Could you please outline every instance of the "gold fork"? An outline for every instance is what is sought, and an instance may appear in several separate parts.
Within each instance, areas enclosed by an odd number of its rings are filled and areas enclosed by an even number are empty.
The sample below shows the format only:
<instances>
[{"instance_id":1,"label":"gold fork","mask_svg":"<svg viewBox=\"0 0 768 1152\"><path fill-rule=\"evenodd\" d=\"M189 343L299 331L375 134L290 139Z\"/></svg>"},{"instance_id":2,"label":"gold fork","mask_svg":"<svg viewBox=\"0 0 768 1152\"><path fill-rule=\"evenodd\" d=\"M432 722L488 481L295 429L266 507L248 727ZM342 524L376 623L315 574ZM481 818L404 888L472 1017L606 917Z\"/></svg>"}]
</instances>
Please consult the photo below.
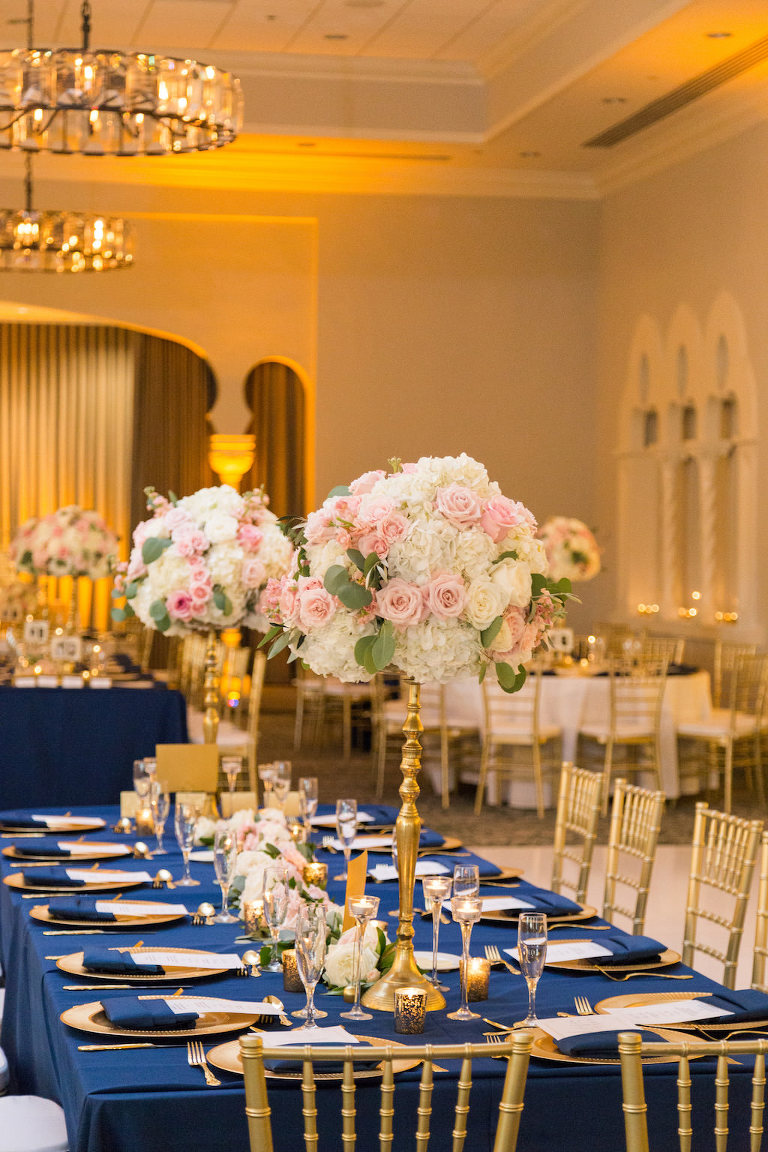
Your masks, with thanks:
<instances>
[{"instance_id":1,"label":"gold fork","mask_svg":"<svg viewBox=\"0 0 768 1152\"><path fill-rule=\"evenodd\" d=\"M583 996L575 996L574 999L577 1015L582 1016L590 1016L596 1013L595 1012L588 999Z\"/></svg>"},{"instance_id":2,"label":"gold fork","mask_svg":"<svg viewBox=\"0 0 768 1152\"><path fill-rule=\"evenodd\" d=\"M613 974L597 965L593 965L594 969L615 982L622 982L634 977L651 977L662 978L670 980L687 980L693 978L693 974L667 974L643 971L637 972L632 972L621 976Z\"/></svg>"},{"instance_id":3,"label":"gold fork","mask_svg":"<svg viewBox=\"0 0 768 1152\"><path fill-rule=\"evenodd\" d=\"M220 1086L221 1081L217 1079L211 1071L207 1063L202 1043L199 1041L189 1041L187 1045L188 1055L188 1062L190 1066L201 1068L204 1074L207 1086Z\"/></svg>"},{"instance_id":4,"label":"gold fork","mask_svg":"<svg viewBox=\"0 0 768 1152\"><path fill-rule=\"evenodd\" d=\"M486 958L493 964L499 964L505 967L514 975L519 975L519 971L510 963L502 957L497 946L493 945L486 945L484 949Z\"/></svg>"},{"instance_id":5,"label":"gold fork","mask_svg":"<svg viewBox=\"0 0 768 1152\"><path fill-rule=\"evenodd\" d=\"M332 854L337 854L338 850L334 844L334 837L329 835L322 836L322 848Z\"/></svg>"}]
</instances>

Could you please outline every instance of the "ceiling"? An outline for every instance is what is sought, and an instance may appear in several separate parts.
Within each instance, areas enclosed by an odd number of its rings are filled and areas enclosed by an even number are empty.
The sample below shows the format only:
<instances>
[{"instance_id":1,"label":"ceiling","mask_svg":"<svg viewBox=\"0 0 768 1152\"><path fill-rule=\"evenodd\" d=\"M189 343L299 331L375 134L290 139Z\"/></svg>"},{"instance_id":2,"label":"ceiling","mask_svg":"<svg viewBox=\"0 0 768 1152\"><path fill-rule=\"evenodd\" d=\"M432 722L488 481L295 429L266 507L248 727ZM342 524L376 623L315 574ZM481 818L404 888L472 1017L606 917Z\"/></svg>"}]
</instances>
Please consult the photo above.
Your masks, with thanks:
<instances>
[{"instance_id":1,"label":"ceiling","mask_svg":"<svg viewBox=\"0 0 768 1152\"><path fill-rule=\"evenodd\" d=\"M400 0L133 0L92 0L92 46L189 56L229 68L240 76L245 98L245 126L237 143L219 152L165 159L99 160L99 178L107 181L209 187L266 188L455 194L594 197L768 117L768 4L763 0ZM34 46L78 45L81 0L36 0L34 16ZM26 0L5 0L3 46L26 43ZM93 180L93 160L69 159L63 179ZM46 157L37 168L42 177L61 177L62 158ZM19 157L1 161L8 176L21 171ZM620 125L618 143L603 135Z\"/></svg>"}]
</instances>

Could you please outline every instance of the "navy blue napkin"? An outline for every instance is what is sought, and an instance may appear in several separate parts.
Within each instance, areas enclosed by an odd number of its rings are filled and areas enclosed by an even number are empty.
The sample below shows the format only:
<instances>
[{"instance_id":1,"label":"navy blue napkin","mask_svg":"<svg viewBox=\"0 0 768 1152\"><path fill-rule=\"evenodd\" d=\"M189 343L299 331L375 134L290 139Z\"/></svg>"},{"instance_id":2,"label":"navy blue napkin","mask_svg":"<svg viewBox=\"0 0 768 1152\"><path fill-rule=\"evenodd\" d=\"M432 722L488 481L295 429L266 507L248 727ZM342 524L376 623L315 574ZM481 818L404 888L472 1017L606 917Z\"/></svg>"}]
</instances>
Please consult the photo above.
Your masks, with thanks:
<instances>
[{"instance_id":1,"label":"navy blue napkin","mask_svg":"<svg viewBox=\"0 0 768 1152\"><path fill-rule=\"evenodd\" d=\"M48 827L44 820L32 818L27 810L7 810L0 813L0 826L6 826L14 828L31 828L36 829Z\"/></svg>"},{"instance_id":2,"label":"navy blue napkin","mask_svg":"<svg viewBox=\"0 0 768 1152\"><path fill-rule=\"evenodd\" d=\"M509 910L516 917L521 913L538 912L553 916L582 912L582 906L563 896L544 889L531 886L522 886L516 896L532 906L527 908Z\"/></svg>"},{"instance_id":3,"label":"navy blue napkin","mask_svg":"<svg viewBox=\"0 0 768 1152\"><path fill-rule=\"evenodd\" d=\"M592 958L590 962L600 967L621 964L647 963L657 961L661 953L665 951L665 945L652 938L638 935L634 936L616 931L602 935L594 942L611 950L612 955Z\"/></svg>"},{"instance_id":4,"label":"navy blue napkin","mask_svg":"<svg viewBox=\"0 0 768 1152\"><path fill-rule=\"evenodd\" d=\"M111 973L123 975L154 975L161 976L165 974L165 970L161 965L141 963L140 958L136 959L128 953L124 953L103 947L94 947L84 951L82 965L86 970L103 973Z\"/></svg>"},{"instance_id":5,"label":"navy blue napkin","mask_svg":"<svg viewBox=\"0 0 768 1152\"><path fill-rule=\"evenodd\" d=\"M733 1015L726 1018L709 1020L701 1023L702 1028L706 1028L708 1024L731 1023L738 1023L768 1019L768 996L755 989L743 989L741 990L723 990L711 997L705 997L705 1002L711 1005L733 1013Z\"/></svg>"},{"instance_id":6,"label":"navy blue napkin","mask_svg":"<svg viewBox=\"0 0 768 1152\"><path fill-rule=\"evenodd\" d=\"M58 839L54 837L44 837L24 844L21 850L25 856L35 856L71 858L72 854L68 847L60 848Z\"/></svg>"},{"instance_id":7,"label":"navy blue napkin","mask_svg":"<svg viewBox=\"0 0 768 1152\"><path fill-rule=\"evenodd\" d=\"M286 1051L286 1056L278 1059L265 1060L264 1065L267 1070L275 1072L300 1072L303 1067L302 1061L296 1052L292 1053L290 1046ZM343 1062L327 1060L318 1064L315 1070L321 1073L341 1073L343 1069ZM379 1061L359 1061L355 1060L355 1069L376 1067ZM339 1048L339 1044L312 1043L312 1048ZM370 1043L363 1041L354 1046L355 1050L371 1047Z\"/></svg>"},{"instance_id":8,"label":"navy blue napkin","mask_svg":"<svg viewBox=\"0 0 768 1152\"><path fill-rule=\"evenodd\" d=\"M618 1037L621 1032L632 1031L638 1031L643 1042L659 1042L662 1038L656 1033L646 1030L637 1030L624 1027L616 1030L576 1035L556 1041L557 1049L565 1055L585 1057L592 1059L618 1060Z\"/></svg>"},{"instance_id":9,"label":"navy blue napkin","mask_svg":"<svg viewBox=\"0 0 768 1152\"><path fill-rule=\"evenodd\" d=\"M445 837L438 833L428 829L421 831L420 835L419 846L420 849L438 847L445 843ZM358 830L360 834L364 834L364 826Z\"/></svg>"},{"instance_id":10,"label":"navy blue napkin","mask_svg":"<svg viewBox=\"0 0 768 1152\"><path fill-rule=\"evenodd\" d=\"M38 869L26 871L22 869L22 875L27 885L41 888L56 887L84 887L86 883L83 879L73 879L66 874L66 870L58 871L51 869Z\"/></svg>"},{"instance_id":11,"label":"navy blue napkin","mask_svg":"<svg viewBox=\"0 0 768 1152\"><path fill-rule=\"evenodd\" d=\"M49 915L55 919L85 920L103 922L115 922L116 918L114 914L110 912L97 911L96 906L97 900L93 898L78 897L54 897L49 900L48 905Z\"/></svg>"},{"instance_id":12,"label":"navy blue napkin","mask_svg":"<svg viewBox=\"0 0 768 1152\"><path fill-rule=\"evenodd\" d=\"M197 1012L174 1013L164 1000L140 1000L131 996L119 996L102 1001L104 1011L111 1023L117 1028L143 1031L187 1029L193 1027L199 1017Z\"/></svg>"}]
</instances>

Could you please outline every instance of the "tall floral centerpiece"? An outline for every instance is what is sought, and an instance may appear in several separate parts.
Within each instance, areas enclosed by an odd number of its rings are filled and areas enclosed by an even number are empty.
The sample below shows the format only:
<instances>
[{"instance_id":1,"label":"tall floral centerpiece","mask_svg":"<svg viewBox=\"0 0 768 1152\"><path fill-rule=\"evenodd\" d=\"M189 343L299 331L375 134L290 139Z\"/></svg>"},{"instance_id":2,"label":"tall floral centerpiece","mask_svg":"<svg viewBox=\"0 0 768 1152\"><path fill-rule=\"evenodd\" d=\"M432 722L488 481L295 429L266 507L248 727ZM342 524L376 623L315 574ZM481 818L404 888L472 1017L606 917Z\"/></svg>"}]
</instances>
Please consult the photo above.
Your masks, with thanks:
<instances>
[{"instance_id":1,"label":"tall floral centerpiece","mask_svg":"<svg viewBox=\"0 0 768 1152\"><path fill-rule=\"evenodd\" d=\"M390 1010L396 987L415 984L427 988L429 1008L442 1007L444 998L419 973L413 958L413 883L421 822L416 807L420 754L419 683L494 673L504 689L513 693L525 683L525 664L560 614L571 587L566 579L555 585L548 579L545 549L535 535L536 520L525 506L504 496L481 464L464 454L456 458L422 458L415 464L390 463L390 471L368 471L346 487L334 489L321 508L290 530L296 549L291 573L279 581L269 581L261 599L262 610L274 623L264 642L271 642L270 655L286 646L316 673L350 681L367 681L389 665L399 670L409 681L400 793L403 802L396 826L399 870L400 918L395 959L389 973L366 993L365 1003Z\"/></svg>"},{"instance_id":2,"label":"tall floral centerpiece","mask_svg":"<svg viewBox=\"0 0 768 1152\"><path fill-rule=\"evenodd\" d=\"M215 743L218 726L218 703L215 644L217 631L244 625L263 631L268 627L260 607L261 593L270 580L278 579L289 569L291 546L278 527L277 517L268 509L268 498L261 490L240 494L228 484L204 489L181 499L172 494L165 498L152 488L145 489L151 517L135 526L130 560L119 568L114 595L125 598L125 606L112 611L116 620L136 615L144 625L171 636L182 636L191 631L207 632L209 641L206 657L205 741Z\"/></svg>"},{"instance_id":3,"label":"tall floral centerpiece","mask_svg":"<svg viewBox=\"0 0 768 1152\"><path fill-rule=\"evenodd\" d=\"M598 575L601 569L601 552L594 535L587 525L578 519L561 516L547 518L539 530L537 535L545 547L551 575L555 579L567 578L572 582L588 581Z\"/></svg>"}]
</instances>

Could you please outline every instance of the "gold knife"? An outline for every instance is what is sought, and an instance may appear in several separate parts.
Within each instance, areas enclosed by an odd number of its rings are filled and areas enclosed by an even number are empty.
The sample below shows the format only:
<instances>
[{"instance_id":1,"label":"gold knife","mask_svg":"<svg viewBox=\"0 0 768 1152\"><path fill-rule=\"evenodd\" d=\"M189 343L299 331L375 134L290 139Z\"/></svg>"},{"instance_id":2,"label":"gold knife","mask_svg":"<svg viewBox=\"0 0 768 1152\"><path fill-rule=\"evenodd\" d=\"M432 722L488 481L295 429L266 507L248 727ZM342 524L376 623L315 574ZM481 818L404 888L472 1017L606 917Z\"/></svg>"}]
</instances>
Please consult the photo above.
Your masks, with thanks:
<instances>
[{"instance_id":1,"label":"gold knife","mask_svg":"<svg viewBox=\"0 0 768 1152\"><path fill-rule=\"evenodd\" d=\"M75 985L63 986L63 990L96 992L109 989L126 989L134 991L138 991L138 986L125 983L116 983L112 984L104 983L97 983L88 985ZM148 997L139 997L139 999L145 999ZM154 998L167 998L165 996ZM182 987L181 991L185 991Z\"/></svg>"},{"instance_id":2,"label":"gold knife","mask_svg":"<svg viewBox=\"0 0 768 1152\"><path fill-rule=\"evenodd\" d=\"M148 1049L159 1048L176 1048L183 1049L183 1045L158 1044L153 1042L134 1043L79 1045L77 1050L85 1052L106 1051L113 1051L148 1048Z\"/></svg>"},{"instance_id":3,"label":"gold knife","mask_svg":"<svg viewBox=\"0 0 768 1152\"><path fill-rule=\"evenodd\" d=\"M49 936L73 936L93 934L106 934L104 929L65 929L61 930L44 930L42 934Z\"/></svg>"}]
</instances>

